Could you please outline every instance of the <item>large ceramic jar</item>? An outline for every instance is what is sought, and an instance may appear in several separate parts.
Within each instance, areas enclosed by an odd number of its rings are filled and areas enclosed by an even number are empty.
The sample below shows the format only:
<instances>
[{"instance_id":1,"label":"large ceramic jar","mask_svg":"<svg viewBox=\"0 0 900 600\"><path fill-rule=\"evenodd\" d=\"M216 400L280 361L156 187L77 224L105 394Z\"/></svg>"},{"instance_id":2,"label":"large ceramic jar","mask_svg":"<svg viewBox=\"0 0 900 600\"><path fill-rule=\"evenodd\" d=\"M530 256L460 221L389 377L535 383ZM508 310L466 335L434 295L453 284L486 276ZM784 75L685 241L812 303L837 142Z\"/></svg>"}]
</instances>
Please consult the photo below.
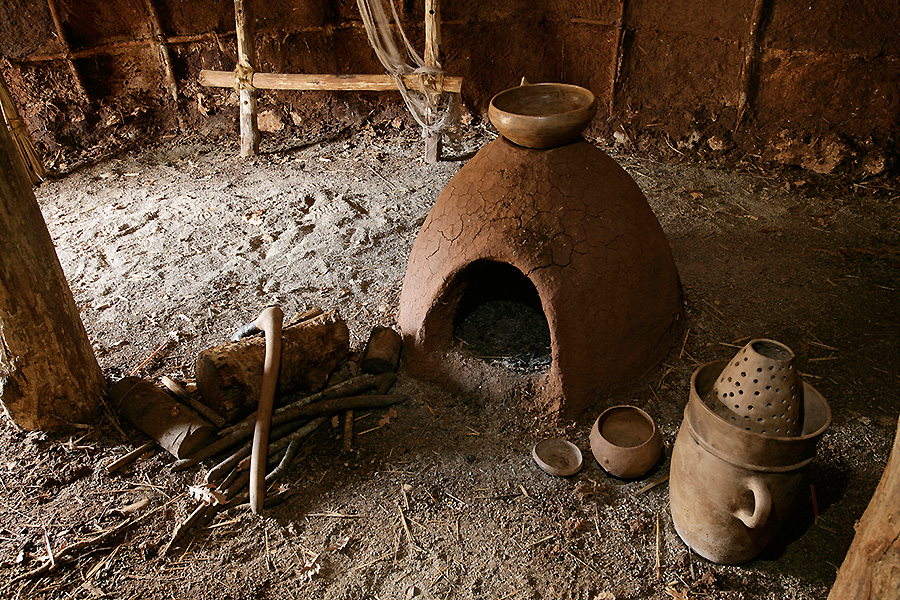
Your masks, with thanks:
<instances>
[{"instance_id":1,"label":"large ceramic jar","mask_svg":"<svg viewBox=\"0 0 900 600\"><path fill-rule=\"evenodd\" d=\"M748 561L757 556L773 537L789 512L802 482L805 467L814 459L817 442L830 423L831 415L827 401L806 382L802 383L803 425L799 436L790 437L760 434L735 425L719 416L704 401L728 361L716 361L699 367L692 376L689 401L672 453L670 476L670 506L675 528L682 540L698 554L717 563L736 564Z\"/></svg>"}]
</instances>

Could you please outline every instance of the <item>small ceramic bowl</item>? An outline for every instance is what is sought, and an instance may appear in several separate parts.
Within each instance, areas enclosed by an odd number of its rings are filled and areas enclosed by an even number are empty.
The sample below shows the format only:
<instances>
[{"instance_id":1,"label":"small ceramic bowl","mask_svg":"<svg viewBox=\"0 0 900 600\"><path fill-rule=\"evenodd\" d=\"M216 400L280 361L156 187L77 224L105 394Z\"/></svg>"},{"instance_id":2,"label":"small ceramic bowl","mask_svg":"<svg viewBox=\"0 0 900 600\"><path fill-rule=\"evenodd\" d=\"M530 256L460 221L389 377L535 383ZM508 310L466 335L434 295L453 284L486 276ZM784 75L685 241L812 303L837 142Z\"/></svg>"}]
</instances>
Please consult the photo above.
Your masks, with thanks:
<instances>
[{"instance_id":1,"label":"small ceramic bowl","mask_svg":"<svg viewBox=\"0 0 900 600\"><path fill-rule=\"evenodd\" d=\"M577 138L590 122L597 110L597 100L590 90L574 85L555 83L526 84L500 92L491 101L489 107L489 118L500 133L511 142L529 148L549 148L563 145Z\"/></svg>"},{"instance_id":2,"label":"small ceramic bowl","mask_svg":"<svg viewBox=\"0 0 900 600\"><path fill-rule=\"evenodd\" d=\"M543 470L552 475L565 477L572 475L581 470L583 463L582 452L573 444L563 439L546 439L536 444L533 449L532 454L535 461Z\"/></svg>"},{"instance_id":3,"label":"small ceramic bowl","mask_svg":"<svg viewBox=\"0 0 900 600\"><path fill-rule=\"evenodd\" d=\"M632 479L642 476L656 464L662 448L662 439L656 424L647 413L636 407L622 405L609 408L598 417L590 433L590 440L592 453L602 468L612 475L625 479Z\"/></svg>"}]
</instances>

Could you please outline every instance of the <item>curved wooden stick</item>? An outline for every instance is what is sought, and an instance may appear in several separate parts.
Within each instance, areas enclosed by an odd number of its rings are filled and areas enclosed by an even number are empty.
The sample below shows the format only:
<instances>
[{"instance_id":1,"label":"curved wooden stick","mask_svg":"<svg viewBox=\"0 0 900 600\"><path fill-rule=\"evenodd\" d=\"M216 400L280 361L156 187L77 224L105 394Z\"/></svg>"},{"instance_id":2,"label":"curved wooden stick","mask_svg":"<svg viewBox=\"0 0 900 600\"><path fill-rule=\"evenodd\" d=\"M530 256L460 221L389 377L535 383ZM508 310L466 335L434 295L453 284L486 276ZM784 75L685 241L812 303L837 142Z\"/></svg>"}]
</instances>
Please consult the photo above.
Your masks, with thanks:
<instances>
[{"instance_id":1,"label":"curved wooden stick","mask_svg":"<svg viewBox=\"0 0 900 600\"><path fill-rule=\"evenodd\" d=\"M264 332L266 343L265 361L251 455L249 492L251 509L254 514L259 514L263 508L265 495L265 471L268 448L268 441L275 390L277 385L281 354L281 336L283 320L283 313L279 307L269 307L264 309L255 322L257 328Z\"/></svg>"}]
</instances>

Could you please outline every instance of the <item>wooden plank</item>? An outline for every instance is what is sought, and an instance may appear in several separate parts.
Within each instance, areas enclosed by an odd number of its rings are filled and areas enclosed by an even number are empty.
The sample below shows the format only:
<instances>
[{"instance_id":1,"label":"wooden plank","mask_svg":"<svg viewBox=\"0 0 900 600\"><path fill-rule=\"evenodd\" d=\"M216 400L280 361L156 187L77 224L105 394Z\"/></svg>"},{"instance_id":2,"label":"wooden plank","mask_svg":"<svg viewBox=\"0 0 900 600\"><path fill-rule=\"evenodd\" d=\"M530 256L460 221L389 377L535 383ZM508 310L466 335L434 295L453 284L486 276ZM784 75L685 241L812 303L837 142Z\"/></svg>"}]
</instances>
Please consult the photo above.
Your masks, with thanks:
<instances>
[{"instance_id":1,"label":"wooden plank","mask_svg":"<svg viewBox=\"0 0 900 600\"><path fill-rule=\"evenodd\" d=\"M251 82L256 89L315 91L396 91L397 87L394 78L388 74L359 75L294 74L256 73L252 75ZM236 87L234 73L229 71L201 70L200 75L200 84L207 87ZM443 90L453 93L460 93L463 79L459 77L444 77L443 82ZM402 78L407 88L422 91L423 87L420 78L415 75L407 75Z\"/></svg>"},{"instance_id":2,"label":"wooden plank","mask_svg":"<svg viewBox=\"0 0 900 600\"><path fill-rule=\"evenodd\" d=\"M257 61L255 41L253 30L254 20L250 0L234 0L236 29L238 52L238 64L241 69L252 74ZM257 89L239 89L240 119L240 156L246 157L258 154L260 138L257 117Z\"/></svg>"},{"instance_id":3,"label":"wooden plank","mask_svg":"<svg viewBox=\"0 0 900 600\"><path fill-rule=\"evenodd\" d=\"M440 30L440 5L439 0L425 0L425 45L424 58L426 65L440 68L440 45L441 41ZM425 131L425 161L429 164L437 163L440 157L441 147L441 133Z\"/></svg>"}]
</instances>

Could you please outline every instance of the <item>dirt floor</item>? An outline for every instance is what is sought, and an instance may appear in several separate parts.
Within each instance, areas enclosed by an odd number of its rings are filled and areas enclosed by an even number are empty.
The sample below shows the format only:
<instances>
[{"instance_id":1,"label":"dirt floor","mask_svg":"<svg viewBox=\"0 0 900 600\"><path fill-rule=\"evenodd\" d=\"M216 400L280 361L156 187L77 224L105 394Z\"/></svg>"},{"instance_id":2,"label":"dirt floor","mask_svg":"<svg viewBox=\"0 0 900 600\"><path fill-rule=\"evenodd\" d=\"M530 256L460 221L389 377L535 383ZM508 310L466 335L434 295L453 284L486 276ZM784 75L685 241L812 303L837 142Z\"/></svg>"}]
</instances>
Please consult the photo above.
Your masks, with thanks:
<instances>
[{"instance_id":1,"label":"dirt floor","mask_svg":"<svg viewBox=\"0 0 900 600\"><path fill-rule=\"evenodd\" d=\"M259 518L245 508L229 511L185 539L167 559L159 555L176 526L195 506L186 494L212 464L172 474L173 457L158 451L111 477L103 467L147 440L109 413L65 436L21 432L4 416L0 446L0 592L3 598L147 598L548 599L825 598L887 459L898 417L900 228L898 187L880 183L851 184L797 170L769 171L749 161L727 171L688 164L666 164L611 147L610 151L644 190L670 241L685 289L686 333L661 367L633 388L599 401L576 422L561 422L514 393L505 402L460 394L400 374L394 390L410 398L392 409L359 412L353 451L342 450L341 428L328 423L310 437L281 483L289 497ZM338 310L350 327L353 348L360 349L373 325L393 325L407 257L418 229L440 190L471 154L494 136L488 129L472 126L436 167L422 164L423 141L410 127L360 123L340 132L319 132L314 138L265 143L261 157L238 160L235 139L189 137L149 140L143 149L80 168L35 190L99 361L111 381L127 375L163 347L138 373L156 382L162 375L189 381L198 351L220 343L268 304L277 301L288 315L313 307ZM731 357L749 338L772 337L795 349L803 375L829 400L834 416L787 525L758 559L741 566L716 566L689 552L673 529L664 479L694 369L703 362ZM667 453L650 473L634 482L609 477L589 454L588 429L601 410L621 402L642 407L657 420ZM569 478L551 477L530 458L533 444L546 437L566 437L586 453L584 470ZM22 576L62 548L138 517L125 533L78 551L52 573L29 579ZM514 386L520 374L495 365Z\"/></svg>"}]
</instances>

